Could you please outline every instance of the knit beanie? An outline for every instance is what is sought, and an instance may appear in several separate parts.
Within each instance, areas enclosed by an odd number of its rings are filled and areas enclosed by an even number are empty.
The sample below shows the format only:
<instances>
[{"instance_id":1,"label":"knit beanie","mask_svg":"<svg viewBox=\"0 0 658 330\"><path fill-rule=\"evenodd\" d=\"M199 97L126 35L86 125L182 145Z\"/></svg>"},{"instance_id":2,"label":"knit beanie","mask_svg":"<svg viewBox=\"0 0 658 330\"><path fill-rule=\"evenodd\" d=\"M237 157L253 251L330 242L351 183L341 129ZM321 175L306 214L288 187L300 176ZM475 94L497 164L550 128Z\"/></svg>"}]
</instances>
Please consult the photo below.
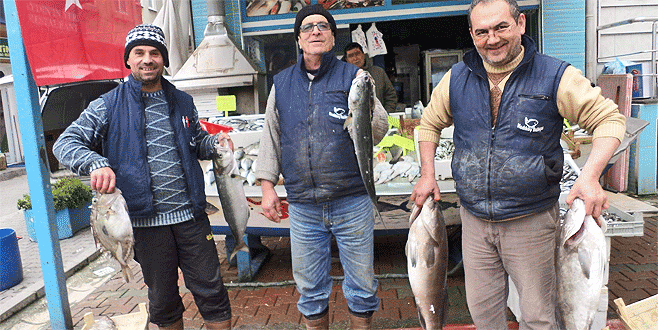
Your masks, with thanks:
<instances>
[{"instance_id":1,"label":"knit beanie","mask_svg":"<svg viewBox=\"0 0 658 330\"><path fill-rule=\"evenodd\" d=\"M136 46L143 45L153 46L159 50L164 60L164 66L167 67L169 66L168 52L164 34L161 28L157 26L149 24L142 24L136 26L127 33L124 55L124 63L126 68L130 69L130 67L127 63L131 49Z\"/></svg>"},{"instance_id":2,"label":"knit beanie","mask_svg":"<svg viewBox=\"0 0 658 330\"><path fill-rule=\"evenodd\" d=\"M300 27L302 22L307 16L312 15L318 14L324 16L327 20L331 27L332 32L335 34L337 29L335 21L332 15L320 4L314 4L316 5L307 6L303 7L297 14L294 26L294 35L296 40L299 35L300 31Z\"/></svg>"}]
</instances>

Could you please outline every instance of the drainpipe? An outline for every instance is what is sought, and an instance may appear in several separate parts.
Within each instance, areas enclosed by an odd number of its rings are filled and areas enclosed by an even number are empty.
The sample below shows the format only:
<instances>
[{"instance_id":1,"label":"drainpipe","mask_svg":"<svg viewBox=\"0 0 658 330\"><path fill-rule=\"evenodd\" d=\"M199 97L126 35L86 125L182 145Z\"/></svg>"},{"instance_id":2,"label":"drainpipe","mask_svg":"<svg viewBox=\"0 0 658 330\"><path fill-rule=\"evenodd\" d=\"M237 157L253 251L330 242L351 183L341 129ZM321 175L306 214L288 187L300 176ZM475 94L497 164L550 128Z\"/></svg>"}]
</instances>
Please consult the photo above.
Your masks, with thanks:
<instances>
[{"instance_id":1,"label":"drainpipe","mask_svg":"<svg viewBox=\"0 0 658 330\"><path fill-rule=\"evenodd\" d=\"M585 39L585 76L592 82L596 83L597 74L598 54L597 43L598 45L598 31L597 33L598 17L598 0L586 0L585 3Z\"/></svg>"}]
</instances>

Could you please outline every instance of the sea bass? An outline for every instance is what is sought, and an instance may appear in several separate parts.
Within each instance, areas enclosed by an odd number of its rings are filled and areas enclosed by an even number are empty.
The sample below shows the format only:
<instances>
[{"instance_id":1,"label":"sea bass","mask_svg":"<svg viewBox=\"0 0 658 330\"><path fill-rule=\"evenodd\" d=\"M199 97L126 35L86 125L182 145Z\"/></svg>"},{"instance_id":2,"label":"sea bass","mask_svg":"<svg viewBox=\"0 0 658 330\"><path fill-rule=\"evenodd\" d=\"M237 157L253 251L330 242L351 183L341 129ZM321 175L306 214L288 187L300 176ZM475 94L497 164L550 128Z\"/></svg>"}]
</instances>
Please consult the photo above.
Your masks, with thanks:
<instances>
[{"instance_id":1,"label":"sea bass","mask_svg":"<svg viewBox=\"0 0 658 330\"><path fill-rule=\"evenodd\" d=\"M559 228L559 236L556 249L556 264L559 326L563 329L589 329L596 313L604 283L605 271L608 260L604 233L606 229L605 221L601 216L597 222L591 215L586 215L585 204L581 199L575 199Z\"/></svg>"},{"instance_id":2,"label":"sea bass","mask_svg":"<svg viewBox=\"0 0 658 330\"><path fill-rule=\"evenodd\" d=\"M134 246L134 239L132 225L129 215L127 205L119 189L116 187L114 192L110 194L103 194L96 192L92 202L90 217L90 223L96 243L101 245L104 250L109 252L119 263L122 269L123 275L126 282L130 282L133 275L127 263L134 257L133 244Z\"/></svg>"},{"instance_id":3,"label":"sea bass","mask_svg":"<svg viewBox=\"0 0 658 330\"><path fill-rule=\"evenodd\" d=\"M414 203L412 210L408 238L405 250L407 261L409 280L418 310L419 321L423 329L441 329L446 322L447 300L447 275L448 249L447 234L443 214L439 205L430 194L420 210Z\"/></svg>"},{"instance_id":4,"label":"sea bass","mask_svg":"<svg viewBox=\"0 0 658 330\"><path fill-rule=\"evenodd\" d=\"M344 129L347 129L353 141L356 155L361 176L367 191L375 207L377 204L377 199L375 189L375 183L373 175L373 151L372 116L375 104L373 90L373 82L371 77L367 73L358 75L353 81L348 96L348 104L349 110L348 117L344 124Z\"/></svg>"},{"instance_id":5,"label":"sea bass","mask_svg":"<svg viewBox=\"0 0 658 330\"><path fill-rule=\"evenodd\" d=\"M246 229L248 220L250 215L250 211L243 187L243 178L239 176L239 172L237 164L232 151L226 139L221 139L215 146L212 162L214 175L219 197L225 220L229 226L233 236L236 241L236 246L231 254L229 261L240 251L248 252L249 250L243 239Z\"/></svg>"}]
</instances>

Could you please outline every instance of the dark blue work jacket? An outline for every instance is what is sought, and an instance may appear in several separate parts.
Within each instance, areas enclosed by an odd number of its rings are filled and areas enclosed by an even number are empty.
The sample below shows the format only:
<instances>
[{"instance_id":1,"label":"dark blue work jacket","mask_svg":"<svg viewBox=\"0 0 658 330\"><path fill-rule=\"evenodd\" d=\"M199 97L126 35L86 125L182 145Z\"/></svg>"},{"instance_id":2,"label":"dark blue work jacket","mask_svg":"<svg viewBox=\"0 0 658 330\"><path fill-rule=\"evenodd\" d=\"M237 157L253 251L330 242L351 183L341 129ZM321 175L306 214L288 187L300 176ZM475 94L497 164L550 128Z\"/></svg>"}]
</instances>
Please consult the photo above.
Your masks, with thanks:
<instances>
[{"instance_id":1,"label":"dark blue work jacket","mask_svg":"<svg viewBox=\"0 0 658 330\"><path fill-rule=\"evenodd\" d=\"M120 189L127 203L130 216L136 218L151 217L156 215L153 203L153 196L151 188L150 168L147 159L147 146L145 138L145 107L143 103L141 88L142 84L129 75L128 80L102 96L108 111L108 130L103 143L103 154L110 161L110 166L116 174L116 187ZM177 148L180 156L195 217L202 217L206 204L203 174L197 159L194 125L184 125L182 118L196 119L192 97L176 88L164 78L161 79L164 92L170 111L170 122L173 129Z\"/></svg>"},{"instance_id":2,"label":"dark blue work jacket","mask_svg":"<svg viewBox=\"0 0 658 330\"><path fill-rule=\"evenodd\" d=\"M522 41L525 51L523 60L510 76L503 90L496 126L492 128L490 104L490 87L487 75L480 56L475 50L466 53L463 61L453 66L450 79L450 107L453 115L455 152L452 161L452 169L457 192L464 207L478 217L493 221L506 220L546 210L557 202L560 192L559 184L563 168L563 152L560 142L563 120L558 111L556 97L559 83L565 69L569 64L537 52L535 43L524 35Z\"/></svg>"},{"instance_id":3,"label":"dark blue work jacket","mask_svg":"<svg viewBox=\"0 0 658 330\"><path fill-rule=\"evenodd\" d=\"M274 78L276 97L276 106L279 114L282 167L288 201L302 203L318 203L353 194L366 194L366 189L360 174L352 140L343 126L348 113L347 99L352 80L356 77L358 68L350 64L337 60L333 51L323 54L321 65L313 81L308 78L302 54L296 64L278 73Z\"/></svg>"}]
</instances>

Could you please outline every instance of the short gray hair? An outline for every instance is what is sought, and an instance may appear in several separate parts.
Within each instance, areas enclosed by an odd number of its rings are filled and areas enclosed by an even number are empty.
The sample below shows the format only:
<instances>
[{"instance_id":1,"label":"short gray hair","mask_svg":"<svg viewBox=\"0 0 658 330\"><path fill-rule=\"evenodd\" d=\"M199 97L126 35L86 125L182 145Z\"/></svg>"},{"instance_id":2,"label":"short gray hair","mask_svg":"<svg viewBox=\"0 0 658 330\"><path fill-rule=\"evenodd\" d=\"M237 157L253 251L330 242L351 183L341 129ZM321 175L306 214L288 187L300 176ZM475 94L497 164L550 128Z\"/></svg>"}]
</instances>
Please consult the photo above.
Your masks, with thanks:
<instances>
[{"instance_id":1,"label":"short gray hair","mask_svg":"<svg viewBox=\"0 0 658 330\"><path fill-rule=\"evenodd\" d=\"M516 0L501 0L507 2L510 8L510 13L513 18L517 24L520 15L520 11L519 6ZM467 14L469 28L473 27L472 26L471 19L471 14L474 7L481 3L489 3L500 0L473 0L470 5L468 11L468 16Z\"/></svg>"}]
</instances>

